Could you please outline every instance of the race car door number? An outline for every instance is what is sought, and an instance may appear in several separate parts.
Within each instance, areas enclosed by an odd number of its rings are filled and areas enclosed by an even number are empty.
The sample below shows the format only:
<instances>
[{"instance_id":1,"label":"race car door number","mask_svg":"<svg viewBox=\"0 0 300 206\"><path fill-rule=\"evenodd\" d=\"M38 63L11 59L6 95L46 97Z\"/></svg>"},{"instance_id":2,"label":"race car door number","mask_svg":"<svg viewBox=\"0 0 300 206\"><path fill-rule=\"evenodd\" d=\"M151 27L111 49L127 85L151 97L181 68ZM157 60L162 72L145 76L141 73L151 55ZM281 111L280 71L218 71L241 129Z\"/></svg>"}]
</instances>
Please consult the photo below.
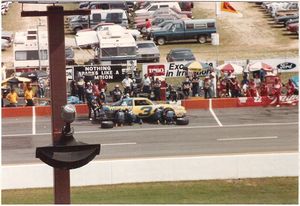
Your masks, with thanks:
<instances>
[{"instance_id":1,"label":"race car door number","mask_svg":"<svg viewBox=\"0 0 300 206\"><path fill-rule=\"evenodd\" d=\"M152 109L152 107L148 106L144 106L146 107L142 107L139 109L143 112L138 114L140 115L138 116L149 116Z\"/></svg>"}]
</instances>

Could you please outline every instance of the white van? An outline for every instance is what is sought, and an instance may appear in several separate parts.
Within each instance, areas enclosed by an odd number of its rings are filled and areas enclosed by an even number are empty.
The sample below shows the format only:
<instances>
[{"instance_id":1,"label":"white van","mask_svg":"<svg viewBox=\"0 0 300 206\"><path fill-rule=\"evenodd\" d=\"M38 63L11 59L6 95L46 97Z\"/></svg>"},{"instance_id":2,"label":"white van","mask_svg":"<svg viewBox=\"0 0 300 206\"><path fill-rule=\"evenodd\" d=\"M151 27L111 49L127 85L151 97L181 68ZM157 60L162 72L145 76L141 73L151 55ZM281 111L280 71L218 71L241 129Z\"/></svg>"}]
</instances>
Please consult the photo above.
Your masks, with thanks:
<instances>
[{"instance_id":1,"label":"white van","mask_svg":"<svg viewBox=\"0 0 300 206\"><path fill-rule=\"evenodd\" d=\"M179 2L157 2L155 3L151 3L146 7L142 9L135 11L136 16L148 14L150 14L154 13L157 9L164 8L174 8L180 11L181 11L181 9L178 3Z\"/></svg>"},{"instance_id":2,"label":"white van","mask_svg":"<svg viewBox=\"0 0 300 206\"><path fill-rule=\"evenodd\" d=\"M128 19L126 11L125 11L121 9L112 9L106 10L96 9L92 9L90 15L88 16L84 15L80 15L75 17L70 20L69 26L72 31L76 33L80 30L92 27L100 23L111 23L118 24L124 27L128 27Z\"/></svg>"}]
</instances>

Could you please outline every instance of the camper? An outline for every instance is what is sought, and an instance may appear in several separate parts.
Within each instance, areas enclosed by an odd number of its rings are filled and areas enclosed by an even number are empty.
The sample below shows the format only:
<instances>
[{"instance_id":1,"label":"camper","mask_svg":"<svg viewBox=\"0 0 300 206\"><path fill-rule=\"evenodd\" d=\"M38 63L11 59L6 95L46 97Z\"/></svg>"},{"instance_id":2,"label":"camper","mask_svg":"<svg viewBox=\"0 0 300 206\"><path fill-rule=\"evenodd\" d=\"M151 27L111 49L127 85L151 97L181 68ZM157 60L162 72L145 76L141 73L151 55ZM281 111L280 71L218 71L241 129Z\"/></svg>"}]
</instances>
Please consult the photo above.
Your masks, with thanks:
<instances>
[{"instance_id":1,"label":"camper","mask_svg":"<svg viewBox=\"0 0 300 206\"><path fill-rule=\"evenodd\" d=\"M45 30L39 30L36 28L32 29L29 29L25 32L16 32L13 47L14 68L16 72L28 72L36 70L46 70L49 66L49 62L48 39L48 32ZM74 52L72 47L68 46L65 49L66 65L71 65L75 64L74 57Z\"/></svg>"},{"instance_id":2,"label":"camper","mask_svg":"<svg viewBox=\"0 0 300 206\"><path fill-rule=\"evenodd\" d=\"M25 32L16 32L13 47L14 68L16 72L25 72L32 71L36 69L42 69L47 68L49 64L48 57L48 46L47 31L39 31L36 29L29 29Z\"/></svg>"},{"instance_id":3,"label":"camper","mask_svg":"<svg viewBox=\"0 0 300 206\"><path fill-rule=\"evenodd\" d=\"M78 47L89 45L93 45L94 51L94 58L93 63L97 63L101 65L117 65L122 66L122 71L128 73L133 73L136 69L137 60L136 49L137 51L136 43L134 38L130 32L124 28L117 25L112 25L102 30L96 31L79 32L75 37L76 43Z\"/></svg>"},{"instance_id":4,"label":"camper","mask_svg":"<svg viewBox=\"0 0 300 206\"><path fill-rule=\"evenodd\" d=\"M92 27L100 23L111 23L118 24L122 26L127 28L128 26L128 19L126 11L125 11L121 9L110 9L106 10L96 9L92 9L90 15L80 15L76 16L70 20L69 25L69 29L74 32L76 33L80 30Z\"/></svg>"}]
</instances>

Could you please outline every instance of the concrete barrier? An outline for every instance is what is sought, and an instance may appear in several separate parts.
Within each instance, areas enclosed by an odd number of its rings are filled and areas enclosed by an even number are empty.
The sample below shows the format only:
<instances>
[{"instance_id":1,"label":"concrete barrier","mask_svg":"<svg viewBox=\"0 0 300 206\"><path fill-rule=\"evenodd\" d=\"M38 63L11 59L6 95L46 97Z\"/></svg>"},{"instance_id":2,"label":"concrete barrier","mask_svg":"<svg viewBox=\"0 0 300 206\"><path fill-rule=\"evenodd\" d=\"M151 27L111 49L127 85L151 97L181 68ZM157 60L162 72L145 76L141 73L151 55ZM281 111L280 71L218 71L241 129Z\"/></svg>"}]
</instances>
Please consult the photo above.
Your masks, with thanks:
<instances>
[{"instance_id":1,"label":"concrete barrier","mask_svg":"<svg viewBox=\"0 0 300 206\"><path fill-rule=\"evenodd\" d=\"M298 152L293 153L254 154L230 155L215 155L209 156L154 158L136 159L106 160L94 161L83 167L75 170L71 170L71 186L99 185L110 184L147 182L168 181L198 180L221 179L255 178L266 177L291 176L298 176ZM30 165L6 165L2 166L2 189L36 188L49 187L53 187L53 169L45 164L32 164Z\"/></svg>"}]
</instances>

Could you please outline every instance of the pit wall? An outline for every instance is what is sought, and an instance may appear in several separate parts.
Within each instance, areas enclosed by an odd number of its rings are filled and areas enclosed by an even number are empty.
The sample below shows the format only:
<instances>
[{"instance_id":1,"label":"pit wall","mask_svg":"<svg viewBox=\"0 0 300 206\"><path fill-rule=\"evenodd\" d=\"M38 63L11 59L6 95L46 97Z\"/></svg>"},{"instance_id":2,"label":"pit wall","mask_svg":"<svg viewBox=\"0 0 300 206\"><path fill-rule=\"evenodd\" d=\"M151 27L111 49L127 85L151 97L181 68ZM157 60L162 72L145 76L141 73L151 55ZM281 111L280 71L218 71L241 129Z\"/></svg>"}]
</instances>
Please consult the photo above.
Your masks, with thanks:
<instances>
[{"instance_id":1,"label":"pit wall","mask_svg":"<svg viewBox=\"0 0 300 206\"><path fill-rule=\"evenodd\" d=\"M104 185L128 183L174 181L208 180L215 179L228 179L251 178L290 176L298 176L298 152L293 153L281 153L259 154L225 155L197 156L191 157L155 158L135 159L107 160L101 160L93 161L84 167L72 170L70 174L71 180L71 186ZM1 180L2 189L40 188L47 187L53 187L53 168L45 164L32 164L28 165L2 165L2 182Z\"/></svg>"},{"instance_id":2,"label":"pit wall","mask_svg":"<svg viewBox=\"0 0 300 206\"><path fill-rule=\"evenodd\" d=\"M257 106L262 107L271 106L275 106L276 102L274 98L266 97L242 97L238 98L215 98L209 99L197 98L193 98L181 100L181 105L188 109L220 109L225 108L244 107ZM31 116L35 113L36 116L51 116L51 106L43 106L27 107L23 107L18 107L12 108L6 107L2 108L2 118L13 117L22 117ZM281 105L298 105L298 95L293 95L289 97L283 96L280 97L281 101ZM86 104L81 104L79 105L75 105L77 113L80 115L88 113L88 108Z\"/></svg>"}]
</instances>

